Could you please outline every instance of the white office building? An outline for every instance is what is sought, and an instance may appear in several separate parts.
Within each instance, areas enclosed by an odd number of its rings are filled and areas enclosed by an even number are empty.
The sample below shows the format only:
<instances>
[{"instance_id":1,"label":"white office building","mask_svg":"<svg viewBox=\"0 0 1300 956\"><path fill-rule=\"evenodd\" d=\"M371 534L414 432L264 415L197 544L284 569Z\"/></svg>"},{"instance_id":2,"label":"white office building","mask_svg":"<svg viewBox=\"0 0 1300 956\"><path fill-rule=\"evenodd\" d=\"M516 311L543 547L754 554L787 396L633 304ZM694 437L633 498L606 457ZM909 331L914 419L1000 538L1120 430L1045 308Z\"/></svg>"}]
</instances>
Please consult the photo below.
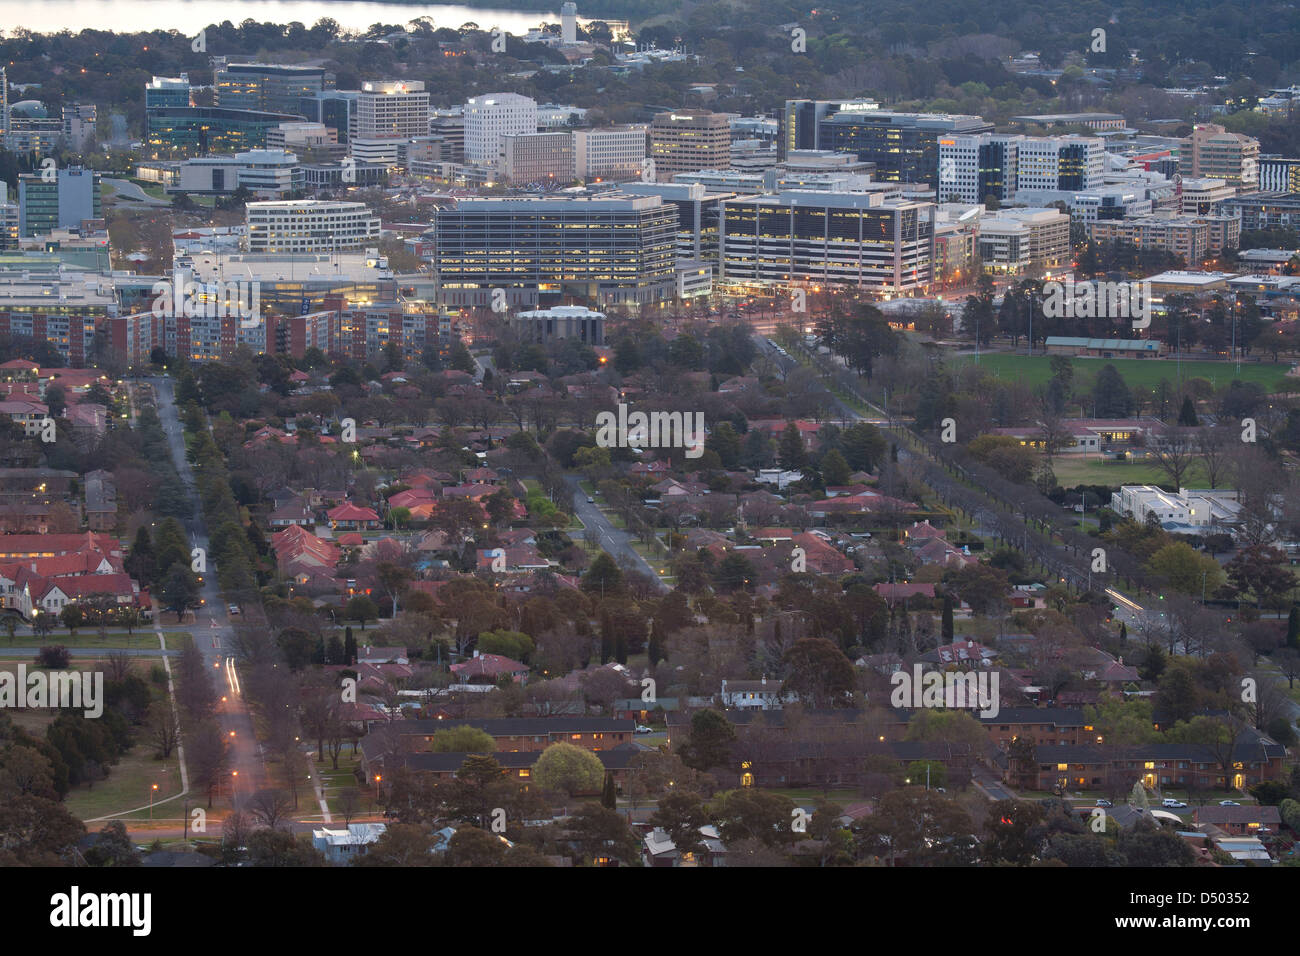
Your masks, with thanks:
<instances>
[{"instance_id":1,"label":"white office building","mask_svg":"<svg viewBox=\"0 0 1300 956\"><path fill-rule=\"evenodd\" d=\"M1037 137L986 133L939 137L939 200L981 203L991 196L1002 202L1016 201L1022 191L1040 190L1086 192L1103 184L1105 149L1102 138L1081 136Z\"/></svg>"},{"instance_id":2,"label":"white office building","mask_svg":"<svg viewBox=\"0 0 1300 956\"><path fill-rule=\"evenodd\" d=\"M640 178L646 153L646 126L631 125L574 131L574 157L576 178L586 180L622 181Z\"/></svg>"},{"instance_id":3,"label":"white office building","mask_svg":"<svg viewBox=\"0 0 1300 956\"><path fill-rule=\"evenodd\" d=\"M378 240L380 232L380 220L364 203L345 201L304 200L299 201L255 202L246 205L246 250L252 253L312 253L361 248Z\"/></svg>"},{"instance_id":4,"label":"white office building","mask_svg":"<svg viewBox=\"0 0 1300 956\"><path fill-rule=\"evenodd\" d=\"M495 93L468 99L464 109L464 147L466 163L495 166L501 153L501 137L510 134L534 133L538 130L536 101L522 95L511 93Z\"/></svg>"}]
</instances>

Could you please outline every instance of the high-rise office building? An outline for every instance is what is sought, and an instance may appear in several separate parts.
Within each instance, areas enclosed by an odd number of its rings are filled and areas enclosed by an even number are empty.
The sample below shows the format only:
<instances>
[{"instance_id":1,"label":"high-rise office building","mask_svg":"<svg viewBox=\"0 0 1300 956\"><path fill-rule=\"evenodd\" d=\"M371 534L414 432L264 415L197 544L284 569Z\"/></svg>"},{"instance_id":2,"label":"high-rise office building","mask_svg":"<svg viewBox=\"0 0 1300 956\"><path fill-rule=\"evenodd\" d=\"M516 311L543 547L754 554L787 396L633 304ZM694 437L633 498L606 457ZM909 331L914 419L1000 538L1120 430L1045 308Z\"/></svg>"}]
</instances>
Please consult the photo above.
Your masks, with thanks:
<instances>
[{"instance_id":1,"label":"high-rise office building","mask_svg":"<svg viewBox=\"0 0 1300 956\"><path fill-rule=\"evenodd\" d=\"M492 306L495 290L501 290L507 305L537 305L542 298L555 305L566 295L602 303L643 303L672 298L675 291L674 270L678 223L677 209L656 197L638 197L615 193L581 198L488 198L460 200L455 206L436 210L434 222L434 265L441 305Z\"/></svg>"},{"instance_id":2,"label":"high-rise office building","mask_svg":"<svg viewBox=\"0 0 1300 956\"><path fill-rule=\"evenodd\" d=\"M670 182L677 173L693 172L706 169L726 169L730 166L731 150L730 120L728 115L707 110L656 113L650 128L650 159L654 162L655 180L659 182Z\"/></svg>"},{"instance_id":3,"label":"high-rise office building","mask_svg":"<svg viewBox=\"0 0 1300 956\"><path fill-rule=\"evenodd\" d=\"M1259 172L1259 189L1264 192L1277 192L1300 193L1300 159L1294 159L1272 156L1260 159Z\"/></svg>"},{"instance_id":4,"label":"high-rise office building","mask_svg":"<svg viewBox=\"0 0 1300 956\"><path fill-rule=\"evenodd\" d=\"M1015 200L1019 192L1034 190L1084 192L1101 186L1105 152L1104 143L1100 138L1080 136L1030 137L1018 134L945 135L938 140L939 154L938 196L940 200L979 203L991 198L1003 203Z\"/></svg>"},{"instance_id":5,"label":"high-rise office building","mask_svg":"<svg viewBox=\"0 0 1300 956\"><path fill-rule=\"evenodd\" d=\"M80 167L65 167L53 171L52 177L42 173L20 175L18 184L19 228L21 236L26 237L49 234L56 229L79 229L83 220L100 219L102 215L100 173Z\"/></svg>"},{"instance_id":6,"label":"high-rise office building","mask_svg":"<svg viewBox=\"0 0 1300 956\"><path fill-rule=\"evenodd\" d=\"M875 163L875 180L910 183L925 183L937 188L939 184L939 139L955 135L993 132L993 125L976 116L908 113L854 108L841 110L820 121L817 148L852 153L860 160Z\"/></svg>"},{"instance_id":7,"label":"high-rise office building","mask_svg":"<svg viewBox=\"0 0 1300 956\"><path fill-rule=\"evenodd\" d=\"M882 194L793 190L777 194L737 197L723 202L719 277L724 280L785 285L812 282L842 284L884 292L901 292L926 288L932 280L934 252L934 204L885 199Z\"/></svg>"},{"instance_id":8,"label":"high-rise office building","mask_svg":"<svg viewBox=\"0 0 1300 956\"><path fill-rule=\"evenodd\" d=\"M820 150L819 130L821 122L828 117L842 110L850 111L868 111L878 109L878 104L870 100L857 101L794 99L786 101L782 119L779 141L779 151L782 159L797 150Z\"/></svg>"},{"instance_id":9,"label":"high-rise office building","mask_svg":"<svg viewBox=\"0 0 1300 956\"><path fill-rule=\"evenodd\" d=\"M226 64L215 73L216 105L223 108L296 114L302 99L314 96L333 86L333 76L322 67L293 66L254 63Z\"/></svg>"},{"instance_id":10,"label":"high-rise office building","mask_svg":"<svg viewBox=\"0 0 1300 956\"><path fill-rule=\"evenodd\" d=\"M505 135L537 132L537 104L532 98L512 93L495 93L468 99L463 111L464 133L464 156L467 163L493 166L497 163L501 149L501 137Z\"/></svg>"},{"instance_id":11,"label":"high-rise office building","mask_svg":"<svg viewBox=\"0 0 1300 956\"><path fill-rule=\"evenodd\" d=\"M502 181L520 184L536 184L544 186L568 186L575 178L574 133L567 132L539 132L504 135L501 139L501 153L498 164L498 174Z\"/></svg>"},{"instance_id":12,"label":"high-rise office building","mask_svg":"<svg viewBox=\"0 0 1300 956\"><path fill-rule=\"evenodd\" d=\"M364 83L357 96L354 131L355 137L367 139L401 139L429 135L430 97L422 81L377 81Z\"/></svg>"},{"instance_id":13,"label":"high-rise office building","mask_svg":"<svg viewBox=\"0 0 1300 956\"><path fill-rule=\"evenodd\" d=\"M356 249L378 241L381 221L364 203L344 201L302 200L291 201L252 202L246 205L247 248L250 253L309 253Z\"/></svg>"},{"instance_id":14,"label":"high-rise office building","mask_svg":"<svg viewBox=\"0 0 1300 956\"><path fill-rule=\"evenodd\" d=\"M165 77L153 76L145 88L145 111L166 108L187 108L192 106L192 92L188 74L183 73L178 77Z\"/></svg>"},{"instance_id":15,"label":"high-rise office building","mask_svg":"<svg viewBox=\"0 0 1300 956\"><path fill-rule=\"evenodd\" d=\"M646 153L646 126L633 125L574 130L575 177L584 180L622 181L640 178Z\"/></svg>"},{"instance_id":16,"label":"high-rise office building","mask_svg":"<svg viewBox=\"0 0 1300 956\"><path fill-rule=\"evenodd\" d=\"M1184 177L1211 178L1223 179L1241 193L1259 188L1259 141L1246 135L1227 132L1223 126L1207 123L1195 125L1190 136L1181 140L1179 148L1179 171Z\"/></svg>"}]
</instances>

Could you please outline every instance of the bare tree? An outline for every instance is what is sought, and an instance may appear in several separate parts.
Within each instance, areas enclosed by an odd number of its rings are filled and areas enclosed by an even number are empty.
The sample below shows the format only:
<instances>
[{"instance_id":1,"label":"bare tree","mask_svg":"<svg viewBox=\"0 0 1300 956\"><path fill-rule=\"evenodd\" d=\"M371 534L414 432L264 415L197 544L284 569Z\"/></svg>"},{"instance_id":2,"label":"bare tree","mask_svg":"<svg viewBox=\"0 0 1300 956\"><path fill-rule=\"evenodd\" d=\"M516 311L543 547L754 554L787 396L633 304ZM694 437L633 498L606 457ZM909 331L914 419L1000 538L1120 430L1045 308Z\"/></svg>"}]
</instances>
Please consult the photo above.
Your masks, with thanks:
<instances>
[{"instance_id":1,"label":"bare tree","mask_svg":"<svg viewBox=\"0 0 1300 956\"><path fill-rule=\"evenodd\" d=\"M1220 427L1205 427L1200 429L1196 442L1196 446L1207 475L1207 484L1209 488L1218 488L1221 481L1226 481L1233 460L1230 453L1231 445L1228 438L1228 431Z\"/></svg>"},{"instance_id":2,"label":"bare tree","mask_svg":"<svg viewBox=\"0 0 1300 956\"><path fill-rule=\"evenodd\" d=\"M109 679L115 681L122 681L129 675L131 668L131 657L125 652L116 650L107 652L104 659L107 666Z\"/></svg>"},{"instance_id":3,"label":"bare tree","mask_svg":"<svg viewBox=\"0 0 1300 956\"><path fill-rule=\"evenodd\" d=\"M264 789L256 791L246 804L246 808L255 820L264 826L273 829L286 819L292 807L292 798L282 790Z\"/></svg>"},{"instance_id":4,"label":"bare tree","mask_svg":"<svg viewBox=\"0 0 1300 956\"><path fill-rule=\"evenodd\" d=\"M176 746L179 738L179 733L176 721L170 707L165 701L157 701L149 708L147 725L149 729L150 740L154 743L158 757L165 759L169 757Z\"/></svg>"},{"instance_id":5,"label":"bare tree","mask_svg":"<svg viewBox=\"0 0 1300 956\"><path fill-rule=\"evenodd\" d=\"M336 802L336 808L339 814L343 817L345 826L349 825L361 808L361 797L359 791L355 788L347 788L341 791Z\"/></svg>"},{"instance_id":6,"label":"bare tree","mask_svg":"<svg viewBox=\"0 0 1300 956\"><path fill-rule=\"evenodd\" d=\"M1158 467L1163 471L1176 490L1182 488L1185 477L1196 459L1197 441L1194 429L1176 428L1171 429L1152 445L1150 449Z\"/></svg>"}]
</instances>

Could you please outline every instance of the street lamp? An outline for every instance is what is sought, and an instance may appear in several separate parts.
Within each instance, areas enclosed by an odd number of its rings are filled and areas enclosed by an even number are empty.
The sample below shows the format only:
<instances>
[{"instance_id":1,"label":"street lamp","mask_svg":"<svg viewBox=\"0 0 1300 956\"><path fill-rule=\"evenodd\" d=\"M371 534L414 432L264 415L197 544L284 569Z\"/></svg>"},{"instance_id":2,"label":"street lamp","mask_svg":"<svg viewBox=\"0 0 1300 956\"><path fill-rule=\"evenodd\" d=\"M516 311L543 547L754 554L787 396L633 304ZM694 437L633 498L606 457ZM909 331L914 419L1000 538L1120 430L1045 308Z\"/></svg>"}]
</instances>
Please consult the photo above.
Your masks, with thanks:
<instances>
[{"instance_id":1,"label":"street lamp","mask_svg":"<svg viewBox=\"0 0 1300 956\"><path fill-rule=\"evenodd\" d=\"M152 823L153 817L153 810L154 794L158 791L158 786L156 783L151 785L150 798L150 820Z\"/></svg>"}]
</instances>

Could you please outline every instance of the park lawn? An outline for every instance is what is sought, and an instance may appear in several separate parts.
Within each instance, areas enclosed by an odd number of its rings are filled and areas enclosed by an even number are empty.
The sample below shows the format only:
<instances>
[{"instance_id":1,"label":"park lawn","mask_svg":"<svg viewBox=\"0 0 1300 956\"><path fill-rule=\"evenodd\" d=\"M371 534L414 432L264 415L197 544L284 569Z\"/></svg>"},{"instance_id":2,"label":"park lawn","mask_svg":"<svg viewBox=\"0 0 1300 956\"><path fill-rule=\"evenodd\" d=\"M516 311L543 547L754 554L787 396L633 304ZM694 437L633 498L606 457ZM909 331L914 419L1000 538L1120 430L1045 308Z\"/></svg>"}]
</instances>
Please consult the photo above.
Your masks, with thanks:
<instances>
[{"instance_id":1,"label":"park lawn","mask_svg":"<svg viewBox=\"0 0 1300 956\"><path fill-rule=\"evenodd\" d=\"M1053 471L1059 485L1069 489L1080 484L1103 485L1113 487L1125 485L1168 484L1168 475L1152 461L1140 459L1113 460L1095 456L1073 455L1057 455L1052 462ZM1207 482L1203 465L1198 461L1193 463L1184 479L1184 487L1204 487ZM1089 500L1089 508L1094 507L1094 503ZM1109 501L1099 503L1109 506Z\"/></svg>"},{"instance_id":2,"label":"park lawn","mask_svg":"<svg viewBox=\"0 0 1300 956\"><path fill-rule=\"evenodd\" d=\"M1225 387L1234 379L1261 384L1272 392L1291 367L1291 363L1243 362L1239 372L1234 363L1209 361L1178 361L1163 359L1098 359L1071 357L1074 371L1074 390L1092 381L1105 364L1113 364L1129 386L1150 388L1165 380L1175 384L1180 373L1184 381L1199 377L1210 381L1216 389ZM1032 386L1044 384L1051 378L1050 356L1033 356L1004 353L984 353L978 357L978 364L999 379L1020 382ZM977 361L974 355L949 355L948 360L954 364L968 364Z\"/></svg>"},{"instance_id":3,"label":"park lawn","mask_svg":"<svg viewBox=\"0 0 1300 956\"><path fill-rule=\"evenodd\" d=\"M788 797L800 805L813 804L820 800L825 799L843 806L853 803L862 802L865 798L858 792L851 789L830 789L828 796L821 789L811 788L775 788L771 792Z\"/></svg>"},{"instance_id":4,"label":"park lawn","mask_svg":"<svg viewBox=\"0 0 1300 956\"><path fill-rule=\"evenodd\" d=\"M155 759L151 742L140 740L111 769L107 779L95 782L92 786L80 785L69 791L64 802L71 815L85 820L141 807L145 809L123 816L128 820L148 820L151 785L158 784L158 790L154 796L155 801L179 794L182 789L176 754L164 760ZM155 808L154 820L164 819L182 820L183 803L178 800Z\"/></svg>"},{"instance_id":5,"label":"park lawn","mask_svg":"<svg viewBox=\"0 0 1300 956\"><path fill-rule=\"evenodd\" d=\"M8 647L62 645L70 649L102 649L125 648L136 650L157 650L159 646L157 635L150 629L138 629L129 638L125 631L110 631L104 640L92 629L81 629L75 634L56 631L44 636L18 633L10 643L6 635L0 645L0 655L4 654ZM192 635L188 632L164 632L166 647L171 650L181 650Z\"/></svg>"}]
</instances>

